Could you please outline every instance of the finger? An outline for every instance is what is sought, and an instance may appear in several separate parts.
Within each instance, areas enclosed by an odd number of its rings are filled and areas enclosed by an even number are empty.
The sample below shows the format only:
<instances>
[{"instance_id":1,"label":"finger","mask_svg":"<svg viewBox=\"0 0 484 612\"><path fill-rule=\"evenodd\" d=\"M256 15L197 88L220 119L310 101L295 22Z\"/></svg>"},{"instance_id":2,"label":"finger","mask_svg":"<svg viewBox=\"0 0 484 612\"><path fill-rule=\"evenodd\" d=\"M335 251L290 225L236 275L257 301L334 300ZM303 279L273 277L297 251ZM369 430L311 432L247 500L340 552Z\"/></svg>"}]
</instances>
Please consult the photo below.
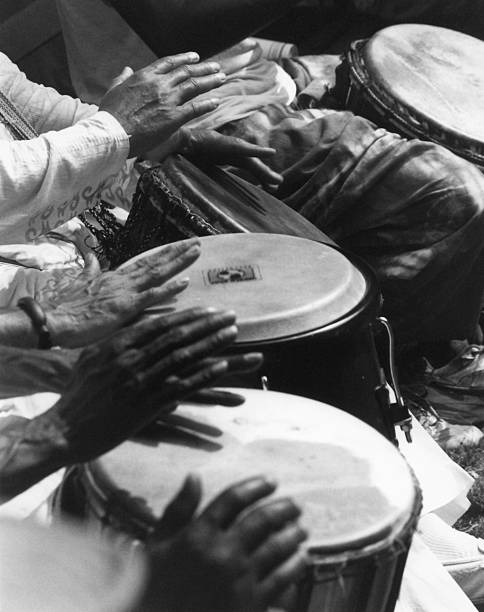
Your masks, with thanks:
<instances>
[{"instance_id":1,"label":"finger","mask_svg":"<svg viewBox=\"0 0 484 612\"><path fill-rule=\"evenodd\" d=\"M188 309L172 314L155 317L146 318L136 322L121 332L117 333L110 341L115 351L119 353L129 347L142 347L158 335L167 332L177 325L183 325L204 317L213 312L212 308L195 307L197 308Z\"/></svg>"},{"instance_id":2,"label":"finger","mask_svg":"<svg viewBox=\"0 0 484 612\"><path fill-rule=\"evenodd\" d=\"M109 90L114 88L121 84L133 75L134 73L133 69L127 66L122 71L118 76L113 79L109 87Z\"/></svg>"},{"instance_id":3,"label":"finger","mask_svg":"<svg viewBox=\"0 0 484 612\"><path fill-rule=\"evenodd\" d=\"M204 62L199 64L189 65L184 65L176 70L171 75L171 83L173 87L191 79L214 74L219 73L221 68L217 62Z\"/></svg>"},{"instance_id":4,"label":"finger","mask_svg":"<svg viewBox=\"0 0 484 612\"><path fill-rule=\"evenodd\" d=\"M273 533L283 528L287 523L295 520L300 516L301 512L300 508L290 499L283 498L275 500L253 510L245 516L237 526L237 531L241 540L249 553L256 548ZM267 552L270 547L268 543L268 548L264 549ZM262 563L265 557L262 556Z\"/></svg>"},{"instance_id":5,"label":"finger","mask_svg":"<svg viewBox=\"0 0 484 612\"><path fill-rule=\"evenodd\" d=\"M263 362L263 355L260 353L245 353L247 354L229 356L225 355L224 358L228 363L228 369L229 373L238 373L249 372L258 369ZM209 357L204 360L204 365L209 365L214 360L220 358L213 358ZM184 371L184 373L189 373L189 369L188 371Z\"/></svg>"},{"instance_id":6,"label":"finger","mask_svg":"<svg viewBox=\"0 0 484 612\"><path fill-rule=\"evenodd\" d=\"M197 318L184 324L174 325L167 332L162 328L153 341L144 348L144 362L148 364L167 355L177 369L188 366L194 357L197 361L211 354L198 345L205 343L217 342L216 337L219 332L224 334L230 330L229 334L234 340L237 332L234 328L235 314L231 312L218 312L214 311ZM187 363L183 367L181 362L186 360L185 358L189 358ZM188 349L191 355L185 355ZM182 349L177 354L176 349ZM176 363L178 357L181 363Z\"/></svg>"},{"instance_id":7,"label":"finger","mask_svg":"<svg viewBox=\"0 0 484 612\"><path fill-rule=\"evenodd\" d=\"M302 551L294 555L267 577L260 585L260 590L262 602L265 606L270 606L288 587L301 579L304 575L308 568L308 561L307 557Z\"/></svg>"},{"instance_id":8,"label":"finger","mask_svg":"<svg viewBox=\"0 0 484 612\"><path fill-rule=\"evenodd\" d=\"M201 499L201 483L199 477L193 474L189 474L186 478L181 488L165 509L162 516L158 522L152 537L158 540L171 537L188 524L192 520Z\"/></svg>"},{"instance_id":9,"label":"finger","mask_svg":"<svg viewBox=\"0 0 484 612\"><path fill-rule=\"evenodd\" d=\"M157 60L143 70L148 71L153 71L159 74L165 74L171 72L185 64L194 64L201 60L197 52L186 52L185 53L177 54L165 57Z\"/></svg>"},{"instance_id":10,"label":"finger","mask_svg":"<svg viewBox=\"0 0 484 612\"><path fill-rule=\"evenodd\" d=\"M129 278L139 290L141 290L161 284L189 267L199 258L201 252L199 244L194 244L182 249L177 253L171 252L162 257L155 258L155 255L144 258L135 263L137 268L133 268L128 272Z\"/></svg>"},{"instance_id":11,"label":"finger","mask_svg":"<svg viewBox=\"0 0 484 612\"><path fill-rule=\"evenodd\" d=\"M276 533L267 538L265 542L259 546L253 556L258 578L262 580L297 552L300 546L307 538L307 532L297 524L291 523Z\"/></svg>"},{"instance_id":12,"label":"finger","mask_svg":"<svg viewBox=\"0 0 484 612\"><path fill-rule=\"evenodd\" d=\"M218 98L211 98L207 100L191 101L186 103L178 107L178 116L174 122L174 127L180 127L193 119L197 118L214 110L219 106L220 102Z\"/></svg>"},{"instance_id":13,"label":"finger","mask_svg":"<svg viewBox=\"0 0 484 612\"><path fill-rule=\"evenodd\" d=\"M218 73L206 76L196 78L194 77L184 81L178 85L178 104L182 104L201 94L205 93L213 89L220 87L226 80L226 75L219 71Z\"/></svg>"},{"instance_id":14,"label":"finger","mask_svg":"<svg viewBox=\"0 0 484 612\"><path fill-rule=\"evenodd\" d=\"M194 364L208 355L215 353L233 342L236 336L237 331L235 326L231 326L218 331L189 346L184 346L168 352L167 356L159 361L149 368L137 372L134 377L138 385L151 388L155 388L160 385L160 380L164 380L168 376L175 375L180 381L180 386L187 377L181 373L188 366ZM227 369L227 362L225 360L218 362L223 364L224 374ZM141 354L139 367L147 367L143 364L144 358ZM207 380L205 386L213 383Z\"/></svg>"},{"instance_id":15,"label":"finger","mask_svg":"<svg viewBox=\"0 0 484 612\"><path fill-rule=\"evenodd\" d=\"M231 392L213 389L203 389L188 397L188 401L195 403L213 405L219 405L227 407L237 407L245 402L244 396L237 394Z\"/></svg>"},{"instance_id":16,"label":"finger","mask_svg":"<svg viewBox=\"0 0 484 612\"><path fill-rule=\"evenodd\" d=\"M163 404L163 408L157 412L159 417L162 414L166 414L164 407L169 402L179 402L188 398L197 392L209 386L216 384L219 379L227 374L227 364L225 360L220 360L209 366L196 371L193 375L180 377L176 376L170 376L165 379L162 385L159 384L159 376L158 383L150 392L150 405L158 405Z\"/></svg>"},{"instance_id":17,"label":"finger","mask_svg":"<svg viewBox=\"0 0 484 612\"><path fill-rule=\"evenodd\" d=\"M213 500L201 514L201 518L210 522L222 528L228 527L237 517L241 512L254 503L273 493L277 485L266 477L258 476L240 482L226 489Z\"/></svg>"},{"instance_id":18,"label":"finger","mask_svg":"<svg viewBox=\"0 0 484 612\"><path fill-rule=\"evenodd\" d=\"M177 295L186 289L189 284L189 278L182 278L165 284L159 287L152 287L138 294L136 305L137 314L150 307L160 305L173 299Z\"/></svg>"},{"instance_id":19,"label":"finger","mask_svg":"<svg viewBox=\"0 0 484 612\"><path fill-rule=\"evenodd\" d=\"M250 171L263 185L280 185L283 181L283 176L280 174L272 170L269 166L259 159L255 157L251 157L242 161L239 165Z\"/></svg>"},{"instance_id":20,"label":"finger","mask_svg":"<svg viewBox=\"0 0 484 612\"><path fill-rule=\"evenodd\" d=\"M149 254L149 252L134 262L130 263L123 268L124 273L132 275L138 274L143 271L144 266L154 267L171 261L182 255L193 247L197 246L201 247L200 239L196 237L168 244L157 250L153 253Z\"/></svg>"}]
</instances>

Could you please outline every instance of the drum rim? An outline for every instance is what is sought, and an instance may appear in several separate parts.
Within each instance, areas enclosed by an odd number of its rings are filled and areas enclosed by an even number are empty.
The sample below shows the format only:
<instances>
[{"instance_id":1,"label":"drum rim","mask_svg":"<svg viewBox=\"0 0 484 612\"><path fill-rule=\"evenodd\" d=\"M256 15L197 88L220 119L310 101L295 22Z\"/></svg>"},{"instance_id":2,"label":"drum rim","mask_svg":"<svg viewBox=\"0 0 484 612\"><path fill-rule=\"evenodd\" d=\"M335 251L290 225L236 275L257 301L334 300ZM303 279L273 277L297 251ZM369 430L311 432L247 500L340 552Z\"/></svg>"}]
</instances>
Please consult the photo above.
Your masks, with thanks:
<instances>
[{"instance_id":1,"label":"drum rim","mask_svg":"<svg viewBox=\"0 0 484 612\"><path fill-rule=\"evenodd\" d=\"M445 127L417 110L396 99L379 84L375 82L368 70L365 62L363 49L372 38L367 38L351 42L345 56L349 71L350 86L347 96L348 101L350 97L352 88L356 88L363 94L378 113L384 116L407 136L433 142L446 147L457 155L475 164L484 168L484 143L470 137L466 136L452 128ZM449 144L448 135L455 141ZM428 127L428 131L424 131L423 125Z\"/></svg>"},{"instance_id":2,"label":"drum rim","mask_svg":"<svg viewBox=\"0 0 484 612\"><path fill-rule=\"evenodd\" d=\"M262 347L297 342L303 342L315 336L329 338L351 333L356 329L361 329L375 318L381 308L383 301L376 274L372 267L359 256L350 253L345 249L335 245L330 245L321 241L313 241L337 251L354 265L363 277L365 282L365 291L359 302L346 313L330 323L325 325L300 332L268 339L240 341L236 340L232 347L243 349L258 346Z\"/></svg>"}]
</instances>

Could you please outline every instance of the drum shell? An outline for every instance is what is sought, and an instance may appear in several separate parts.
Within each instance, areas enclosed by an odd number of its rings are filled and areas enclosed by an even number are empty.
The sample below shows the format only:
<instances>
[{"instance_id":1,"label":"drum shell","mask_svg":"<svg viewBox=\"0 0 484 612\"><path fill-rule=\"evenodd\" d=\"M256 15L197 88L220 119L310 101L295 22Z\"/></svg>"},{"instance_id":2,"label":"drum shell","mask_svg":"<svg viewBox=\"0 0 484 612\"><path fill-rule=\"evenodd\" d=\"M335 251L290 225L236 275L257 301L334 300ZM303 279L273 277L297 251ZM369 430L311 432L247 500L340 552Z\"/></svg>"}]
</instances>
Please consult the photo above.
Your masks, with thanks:
<instances>
[{"instance_id":1,"label":"drum shell","mask_svg":"<svg viewBox=\"0 0 484 612\"><path fill-rule=\"evenodd\" d=\"M484 144L478 141L473 141L454 131L446 128L415 110L407 107L377 84L365 64L363 51L368 39L353 42L347 52L343 64L340 68L340 80L345 83L346 93L344 108L373 122L378 126L399 134L407 139L418 139L435 143L443 146L459 156L476 165L480 170L484 172Z\"/></svg>"},{"instance_id":2,"label":"drum shell","mask_svg":"<svg viewBox=\"0 0 484 612\"><path fill-rule=\"evenodd\" d=\"M290 605L291 612L394 612L412 539L420 513L422 500L420 491L416 482L417 496L412 514L400 530L387 539L355 551L349 551L336 555L315 551L310 552L311 563L306 574L300 583L295 602Z\"/></svg>"},{"instance_id":3,"label":"drum shell","mask_svg":"<svg viewBox=\"0 0 484 612\"><path fill-rule=\"evenodd\" d=\"M378 390L382 387L381 366L375 343L374 324L380 310L381 298L374 273L362 262L351 256L352 261L364 275L368 290L358 306L330 325L298 335L259 342L239 342L230 350L234 353L263 352L265 362L257 372L225 378L222 384L255 388L263 388L262 377L266 377L268 389L315 399L335 406L366 422L391 441L395 441L395 431L388 404L382 403Z\"/></svg>"}]
</instances>

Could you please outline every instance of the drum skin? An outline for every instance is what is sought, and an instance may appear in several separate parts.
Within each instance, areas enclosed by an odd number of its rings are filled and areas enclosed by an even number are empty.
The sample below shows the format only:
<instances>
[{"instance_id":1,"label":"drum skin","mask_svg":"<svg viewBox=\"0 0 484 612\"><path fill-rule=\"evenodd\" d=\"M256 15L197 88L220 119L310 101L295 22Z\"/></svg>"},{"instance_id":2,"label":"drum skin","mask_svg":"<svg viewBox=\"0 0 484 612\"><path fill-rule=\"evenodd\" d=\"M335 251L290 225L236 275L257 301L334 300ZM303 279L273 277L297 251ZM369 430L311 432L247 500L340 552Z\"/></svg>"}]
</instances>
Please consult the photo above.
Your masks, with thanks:
<instances>
[{"instance_id":1,"label":"drum skin","mask_svg":"<svg viewBox=\"0 0 484 612\"><path fill-rule=\"evenodd\" d=\"M237 408L184 404L162 424L151 429L148 437L126 442L97 460L79 468L77 474L81 493L77 504L96 525L123 531L136 538L145 538L168 502L178 490L187 472L197 473L202 482L203 497L201 507L233 482L258 474L268 474L280 484L276 495L292 496L302 509L301 523L310 533L306 548L311 562L295 598L287 608L301 612L388 612L394 608L411 538L420 509L420 494L410 470L401 454L380 434L354 417L326 404L286 394L237 388L247 401Z\"/></svg>"},{"instance_id":2,"label":"drum skin","mask_svg":"<svg viewBox=\"0 0 484 612\"><path fill-rule=\"evenodd\" d=\"M347 55L350 83L350 87L346 107L354 113L367 117L379 125L398 132L407 137L433 141L448 148L458 155L478 165L482 169L484 165L484 109L481 102L484 94L484 42L464 34L443 28L418 24L402 24L383 29L368 40L353 43Z\"/></svg>"},{"instance_id":3,"label":"drum skin","mask_svg":"<svg viewBox=\"0 0 484 612\"><path fill-rule=\"evenodd\" d=\"M259 372L225 380L224 384L261 388L261 377L266 377L270 389L308 397L332 404L362 419L390 439L394 440L394 428L382 388L381 374L372 328L380 306L380 296L373 272L361 262L349 258L335 247L297 237L258 233L254 234L229 234L201 238L201 256L184 274L190 277L190 286L171 303L150 310L154 315L196 306L208 306L236 311L239 334L231 352L261 351L264 355L264 364Z\"/></svg>"}]
</instances>

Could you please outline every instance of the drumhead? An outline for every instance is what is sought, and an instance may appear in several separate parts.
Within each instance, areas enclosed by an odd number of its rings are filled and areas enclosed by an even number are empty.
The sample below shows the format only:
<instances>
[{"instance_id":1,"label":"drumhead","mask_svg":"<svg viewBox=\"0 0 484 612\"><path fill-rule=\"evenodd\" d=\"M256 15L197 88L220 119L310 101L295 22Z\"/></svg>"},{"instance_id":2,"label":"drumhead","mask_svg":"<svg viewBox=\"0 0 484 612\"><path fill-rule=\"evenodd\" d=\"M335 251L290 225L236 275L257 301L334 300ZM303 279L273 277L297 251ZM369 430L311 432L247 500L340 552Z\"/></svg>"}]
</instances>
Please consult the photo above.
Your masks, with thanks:
<instances>
[{"instance_id":1,"label":"drumhead","mask_svg":"<svg viewBox=\"0 0 484 612\"><path fill-rule=\"evenodd\" d=\"M175 495L187 473L194 472L201 477L203 488L203 506L223 489L236 481L260 474L274 477L280 485L275 495L291 495L304 509L301 522L310 532L308 549L318 551L339 551L355 549L398 533L414 514L417 494L411 473L404 459L394 446L372 428L354 417L331 406L312 400L282 393L237 389L247 400L238 408L184 404L171 417L175 419L170 426L160 426L156 439L128 441L84 468L86 481L93 484L89 494L98 496L102 492L112 512L127 515L126 506L133 517L160 517L167 502Z\"/></svg>"},{"instance_id":2,"label":"drumhead","mask_svg":"<svg viewBox=\"0 0 484 612\"><path fill-rule=\"evenodd\" d=\"M389 94L399 104L414 111L448 131L467 138L484 143L484 109L482 102L484 91L484 42L462 33L443 28L418 24L402 24L383 29L375 34L364 47L363 55L366 68L375 84Z\"/></svg>"},{"instance_id":3,"label":"drumhead","mask_svg":"<svg viewBox=\"0 0 484 612\"><path fill-rule=\"evenodd\" d=\"M6 612L34 611L39 612L127 612L132 609L141 594L145 579L145 561L134 548L128 552L126 546L98 538L72 526L56 525L48 528L26 521L3 520L0 524L0 548L2 552L2 564L0 575L1 611Z\"/></svg>"},{"instance_id":4,"label":"drumhead","mask_svg":"<svg viewBox=\"0 0 484 612\"><path fill-rule=\"evenodd\" d=\"M201 237L201 256L189 269L181 274L190 278L190 285L168 306L178 310L199 306L209 306L219 309L233 310L237 313L238 342L260 341L293 336L317 329L334 322L346 315L361 302L365 295L367 284L363 275L340 251L329 245L297 237L273 234L258 234L240 233ZM140 258L164 248L159 247L129 260L124 266ZM166 303L150 311L155 313L166 312Z\"/></svg>"}]
</instances>

